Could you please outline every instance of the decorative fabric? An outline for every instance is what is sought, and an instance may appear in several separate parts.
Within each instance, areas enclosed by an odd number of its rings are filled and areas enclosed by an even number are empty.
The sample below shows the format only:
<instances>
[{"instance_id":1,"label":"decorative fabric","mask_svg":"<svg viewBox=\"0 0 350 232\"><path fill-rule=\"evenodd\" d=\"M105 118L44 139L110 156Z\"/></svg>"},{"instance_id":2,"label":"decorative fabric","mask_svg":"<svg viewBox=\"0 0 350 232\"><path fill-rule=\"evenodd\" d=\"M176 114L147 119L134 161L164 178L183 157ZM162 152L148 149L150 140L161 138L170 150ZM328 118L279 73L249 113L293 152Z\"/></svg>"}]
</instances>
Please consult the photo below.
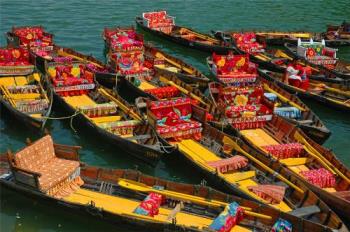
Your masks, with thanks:
<instances>
[{"instance_id":1,"label":"decorative fabric","mask_svg":"<svg viewBox=\"0 0 350 232\"><path fill-rule=\"evenodd\" d=\"M29 61L29 54L28 50L21 48L0 48L0 66L22 66L31 65L31 63Z\"/></svg>"},{"instance_id":2,"label":"decorative fabric","mask_svg":"<svg viewBox=\"0 0 350 232\"><path fill-rule=\"evenodd\" d=\"M117 106L114 102L110 102L110 103L97 104L93 106L80 106L79 109L80 110L89 117L91 118L96 117L107 116L105 115L115 114L117 111Z\"/></svg>"},{"instance_id":3,"label":"decorative fabric","mask_svg":"<svg viewBox=\"0 0 350 232\"><path fill-rule=\"evenodd\" d=\"M333 69L336 63L337 63L336 52L338 50L327 47L322 43L318 42L302 42L297 46L297 51L298 55L300 55L304 57L312 63L314 64L326 66L331 69Z\"/></svg>"},{"instance_id":4,"label":"decorative fabric","mask_svg":"<svg viewBox=\"0 0 350 232\"><path fill-rule=\"evenodd\" d=\"M301 112L298 108L294 107L275 107L274 109L274 113L276 114L284 117L297 119L301 118Z\"/></svg>"},{"instance_id":5,"label":"decorative fabric","mask_svg":"<svg viewBox=\"0 0 350 232\"><path fill-rule=\"evenodd\" d=\"M127 121L120 121L112 122L100 123L99 126L104 129L110 132L111 133L119 135L133 134L133 131L136 126L140 124L140 122L136 120L129 120Z\"/></svg>"},{"instance_id":6,"label":"decorative fabric","mask_svg":"<svg viewBox=\"0 0 350 232\"><path fill-rule=\"evenodd\" d=\"M255 33L251 32L246 32L244 33L233 33L232 35L235 40L237 47L247 53L257 54L258 53L264 52L266 46L257 42Z\"/></svg>"},{"instance_id":7,"label":"decorative fabric","mask_svg":"<svg viewBox=\"0 0 350 232\"><path fill-rule=\"evenodd\" d=\"M168 138L182 139L185 138L193 138L198 140L201 138L202 124L196 121L191 120L192 112L192 106L190 98L179 98L174 100L158 101L154 101L150 103L150 109L152 113L156 116L157 120L157 132L163 136L161 137Z\"/></svg>"},{"instance_id":8,"label":"decorative fabric","mask_svg":"<svg viewBox=\"0 0 350 232\"><path fill-rule=\"evenodd\" d=\"M22 27L18 28L15 28L11 31L19 38L21 46L26 48L27 47L41 47L52 46L53 44L53 35L46 32L44 30L42 27Z\"/></svg>"},{"instance_id":9,"label":"decorative fabric","mask_svg":"<svg viewBox=\"0 0 350 232\"><path fill-rule=\"evenodd\" d=\"M60 184L70 181L70 176L76 177L80 171L80 162L62 159L56 157L54 151L53 142L51 137L52 136L48 135L38 140L31 145L26 147L17 153L14 158L15 164L19 167L32 171L40 173L41 175L39 178L39 189L44 192L52 194L57 190Z\"/></svg>"},{"instance_id":10,"label":"decorative fabric","mask_svg":"<svg viewBox=\"0 0 350 232\"><path fill-rule=\"evenodd\" d=\"M117 28L109 29L107 27L104 31L104 37L106 40L110 45L112 50L115 51L137 51L135 50L142 51L143 49L143 40L142 38L137 36L136 31L133 29L125 29Z\"/></svg>"},{"instance_id":11,"label":"decorative fabric","mask_svg":"<svg viewBox=\"0 0 350 232\"><path fill-rule=\"evenodd\" d=\"M235 225L239 224L239 222L243 220L244 214L244 209L239 206L236 202L231 203L225 207L224 211L220 213L218 217L216 217L210 225L209 228L215 231L222 232L229 232Z\"/></svg>"},{"instance_id":12,"label":"decorative fabric","mask_svg":"<svg viewBox=\"0 0 350 232\"><path fill-rule=\"evenodd\" d=\"M94 75L91 71L87 70L87 66L84 64L72 64L74 65L69 64L65 65L59 64L58 65L52 66L48 68L48 73L51 79L54 86L55 92L62 96L70 96L86 94L88 90L95 89L94 79Z\"/></svg>"},{"instance_id":13,"label":"decorative fabric","mask_svg":"<svg viewBox=\"0 0 350 232\"><path fill-rule=\"evenodd\" d=\"M262 86L257 86L237 87L231 86L229 87L219 88L219 96L218 100L222 102L223 102L224 105L232 104L239 105L254 104L258 104L262 102L261 101L264 92ZM243 101L245 97L249 101Z\"/></svg>"},{"instance_id":14,"label":"decorative fabric","mask_svg":"<svg viewBox=\"0 0 350 232\"><path fill-rule=\"evenodd\" d=\"M275 223L272 228L271 231L272 232L292 232L292 225L289 221L279 218Z\"/></svg>"},{"instance_id":15,"label":"decorative fabric","mask_svg":"<svg viewBox=\"0 0 350 232\"><path fill-rule=\"evenodd\" d=\"M174 17L169 16L166 11L160 11L158 12L149 12L143 13L143 19L144 23L146 26L155 30L161 31L168 34L172 31L172 29L175 24Z\"/></svg>"},{"instance_id":16,"label":"decorative fabric","mask_svg":"<svg viewBox=\"0 0 350 232\"><path fill-rule=\"evenodd\" d=\"M230 158L222 159L217 161L213 161L207 162L210 166L218 170L219 172L224 173L231 171L237 170L241 168L246 167L248 163L248 159L242 156L238 155L237 155Z\"/></svg>"},{"instance_id":17,"label":"decorative fabric","mask_svg":"<svg viewBox=\"0 0 350 232\"><path fill-rule=\"evenodd\" d=\"M20 111L26 113L34 113L41 112L45 110L49 107L49 102L45 99L40 99L40 100L22 101L16 101L16 108Z\"/></svg>"},{"instance_id":18,"label":"decorative fabric","mask_svg":"<svg viewBox=\"0 0 350 232\"><path fill-rule=\"evenodd\" d=\"M257 75L257 66L253 63L249 61L249 55L234 55L231 53L225 56L223 55L218 55L214 53L213 56L213 71L218 77L222 81L227 84L239 83L244 82L255 82Z\"/></svg>"},{"instance_id":19,"label":"decorative fabric","mask_svg":"<svg viewBox=\"0 0 350 232\"><path fill-rule=\"evenodd\" d=\"M154 193L153 192L148 195L134 211L133 213L153 217L159 213L159 208L161 204L165 201L165 196L161 195L162 194Z\"/></svg>"},{"instance_id":20,"label":"decorative fabric","mask_svg":"<svg viewBox=\"0 0 350 232\"><path fill-rule=\"evenodd\" d=\"M254 193L266 201L270 204L278 204L283 200L286 188L283 186L273 185L269 185L265 184L267 185L260 185L248 186L248 190Z\"/></svg>"},{"instance_id":21,"label":"decorative fabric","mask_svg":"<svg viewBox=\"0 0 350 232\"><path fill-rule=\"evenodd\" d=\"M287 144L281 144L264 146L263 149L264 149L269 153L275 157L275 158L280 159L294 158L299 157L302 153L303 149L303 145L299 143L289 143Z\"/></svg>"},{"instance_id":22,"label":"decorative fabric","mask_svg":"<svg viewBox=\"0 0 350 232\"><path fill-rule=\"evenodd\" d=\"M38 86L36 85L24 85L22 86L9 86L7 87L8 91L12 94L19 94L36 93L40 93L40 90Z\"/></svg>"},{"instance_id":23,"label":"decorative fabric","mask_svg":"<svg viewBox=\"0 0 350 232\"><path fill-rule=\"evenodd\" d=\"M335 187L336 181L335 176L329 171L323 168L318 168L320 169L316 169L305 171L301 171L299 174L303 176L307 181L321 188L330 188Z\"/></svg>"},{"instance_id":24,"label":"decorative fabric","mask_svg":"<svg viewBox=\"0 0 350 232\"><path fill-rule=\"evenodd\" d=\"M160 87L152 89L145 90L145 92L146 92L154 96L159 99L169 98L173 98L179 96L180 92L176 87L172 86L168 86L164 87Z\"/></svg>"}]
</instances>

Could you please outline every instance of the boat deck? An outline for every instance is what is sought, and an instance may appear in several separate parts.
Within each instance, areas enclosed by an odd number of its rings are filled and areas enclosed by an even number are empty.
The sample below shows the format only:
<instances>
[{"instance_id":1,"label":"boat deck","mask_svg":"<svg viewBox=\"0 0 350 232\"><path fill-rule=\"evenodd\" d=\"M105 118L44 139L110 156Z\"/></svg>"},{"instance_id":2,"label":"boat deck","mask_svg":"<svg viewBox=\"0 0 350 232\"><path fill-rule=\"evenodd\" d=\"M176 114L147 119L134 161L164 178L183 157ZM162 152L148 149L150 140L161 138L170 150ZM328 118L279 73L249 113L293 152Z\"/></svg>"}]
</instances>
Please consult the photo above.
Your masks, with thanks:
<instances>
[{"instance_id":1,"label":"boat deck","mask_svg":"<svg viewBox=\"0 0 350 232\"><path fill-rule=\"evenodd\" d=\"M178 146L180 151L182 152L190 159L198 165L199 165L204 169L208 170L215 173L215 169L208 164L208 162L221 160L224 158L219 157L213 152L196 141L195 140L187 139L176 143ZM257 195L252 192L248 190L248 187L258 185L258 184L254 179L256 174L255 171L249 170L251 171L238 172L218 173L218 175L229 183L237 185L243 191L247 194L256 199L264 200ZM283 201L278 204L269 204L269 205L278 209L282 211L287 212L293 210Z\"/></svg>"},{"instance_id":2,"label":"boat deck","mask_svg":"<svg viewBox=\"0 0 350 232\"><path fill-rule=\"evenodd\" d=\"M250 129L246 130L242 130L241 132L243 135L245 137L254 144L259 147L263 149L262 147L264 146L271 145L275 145L279 144L277 141L263 130L261 129ZM280 159L279 161L289 169L295 173L299 175L300 171L308 171L310 170L306 165L308 161L308 157L297 157L299 158L294 158ZM330 192L335 192L337 191L333 188L323 188L323 190Z\"/></svg>"},{"instance_id":3,"label":"boat deck","mask_svg":"<svg viewBox=\"0 0 350 232\"><path fill-rule=\"evenodd\" d=\"M96 207L104 208L104 210L114 214L122 215L123 214L130 217L136 217L144 220L157 222L162 223L167 222L172 223L167 221L167 218L172 211L168 209L160 207L159 210L159 214L153 217L139 215L132 212L137 208L140 203L139 201L113 196L105 194L84 189L80 189L63 200L72 203L77 203L85 205L89 204L93 201ZM213 219L206 218L202 216L199 216L183 212L178 212L176 215L176 220L178 225L191 226L199 227L201 229L208 226L212 223ZM230 232L239 232L250 231L250 230L238 225L236 225Z\"/></svg>"}]
</instances>

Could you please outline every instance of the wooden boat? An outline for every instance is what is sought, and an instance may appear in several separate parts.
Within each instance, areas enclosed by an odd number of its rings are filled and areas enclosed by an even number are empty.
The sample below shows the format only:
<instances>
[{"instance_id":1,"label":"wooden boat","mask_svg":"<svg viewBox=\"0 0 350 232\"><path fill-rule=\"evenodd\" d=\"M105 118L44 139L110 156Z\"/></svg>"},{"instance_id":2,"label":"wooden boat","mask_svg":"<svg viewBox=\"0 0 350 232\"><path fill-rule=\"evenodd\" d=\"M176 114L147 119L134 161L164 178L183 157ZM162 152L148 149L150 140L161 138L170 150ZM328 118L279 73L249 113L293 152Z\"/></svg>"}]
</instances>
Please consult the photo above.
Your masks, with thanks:
<instances>
[{"instance_id":1,"label":"wooden boat","mask_svg":"<svg viewBox=\"0 0 350 232\"><path fill-rule=\"evenodd\" d=\"M32 49L31 54L32 58L35 62L36 67L43 73L47 72L46 71L46 66L51 62L57 63L68 64L74 62L80 62L86 64L88 69L93 72L98 80L100 79L103 80L104 78L115 79L116 75L115 73L111 73L108 71L109 69L104 63L94 57L90 55L86 55L69 48L61 47L56 45L52 47L52 50L40 50L38 49L34 51Z\"/></svg>"},{"instance_id":2,"label":"wooden boat","mask_svg":"<svg viewBox=\"0 0 350 232\"><path fill-rule=\"evenodd\" d=\"M177 149L172 156L179 155L185 158L185 160L204 175L208 181L218 188L268 205L279 210L303 217L322 224L325 215L322 216L316 212L331 212L326 205L315 199L319 198L310 191L296 178L289 175L282 171L282 166L276 163L272 166L270 160L261 155L262 161L255 158L253 154L247 153L250 152L257 152L242 143L238 144L227 135L205 123L206 111L192 105L192 110L188 111L186 100L174 99L175 105L170 105L168 101L150 102L147 115L150 124L154 126L167 146L174 145ZM174 112L181 111L180 121L178 118L176 126L171 124L171 113L167 113L167 118L165 122L160 118L164 117L164 112L169 112L172 108ZM318 208L323 208L323 210L319 210L310 205L319 202ZM181 122L182 118L187 116L189 112L191 118ZM340 229L339 224L335 223L338 225L329 226L335 229ZM194 124L187 129L184 127L188 124ZM173 130L175 126L179 130ZM244 149L251 149L246 152ZM269 176L273 176L272 180ZM312 208L316 209L308 211Z\"/></svg>"},{"instance_id":3,"label":"wooden boat","mask_svg":"<svg viewBox=\"0 0 350 232\"><path fill-rule=\"evenodd\" d=\"M304 104L298 97L288 93L276 84L269 80L267 81L262 78L258 73L254 64L250 63L248 55L222 56L214 55L215 64L213 66L213 57L207 57L207 63L209 68L212 72L217 83L209 83L209 95L211 100L217 108L223 107L219 101L221 101L220 96L231 93L230 85L237 85L237 83L250 82L258 80L258 84L263 88L265 101L268 101L273 107L275 113L285 118L285 119L301 128L306 134L319 143L322 144L328 139L331 133L313 111ZM222 59L227 63L233 67L237 67L235 72L223 70L226 66L218 67L218 63L223 64ZM248 63L244 66L238 66L240 61L242 63Z\"/></svg>"},{"instance_id":4,"label":"wooden boat","mask_svg":"<svg viewBox=\"0 0 350 232\"><path fill-rule=\"evenodd\" d=\"M94 78L94 74L86 68L83 63L73 63L69 65L63 65L60 63L49 63L46 71L48 80L53 91L55 101L67 112L71 115L73 121L81 125L91 131L97 134L102 138L118 147L150 164L155 164L161 157L163 153L161 145L156 134L149 125L142 122L142 119L133 109L129 108L123 100L117 98L104 88L95 83Z\"/></svg>"},{"instance_id":5,"label":"wooden boat","mask_svg":"<svg viewBox=\"0 0 350 232\"><path fill-rule=\"evenodd\" d=\"M53 96L51 90L44 91L45 83L38 72L34 72L27 75L12 75L0 77L0 99L1 107L5 109L10 113L20 122L31 128L43 130L48 117L50 116L51 108L53 100Z\"/></svg>"},{"instance_id":6,"label":"wooden boat","mask_svg":"<svg viewBox=\"0 0 350 232\"><path fill-rule=\"evenodd\" d=\"M295 176L302 181L341 216L345 219L349 221L349 214L347 213L350 208L349 194L350 184L350 170L338 160L333 152L319 145L306 136L302 131L278 117L274 117L271 121L267 123L264 127L257 130L242 130L239 132L245 140L253 147L260 150L266 157L282 164ZM284 148L289 147L287 152Z\"/></svg>"},{"instance_id":7,"label":"wooden boat","mask_svg":"<svg viewBox=\"0 0 350 232\"><path fill-rule=\"evenodd\" d=\"M136 17L136 25L145 31L153 34L160 37L178 44L198 50L206 52L226 53L229 51L234 50L234 48L227 46L219 40L214 38L209 35L198 32L192 29L180 26L175 25L174 18L168 15L166 11L161 11L157 12L151 12L143 13L142 17Z\"/></svg>"},{"instance_id":8,"label":"wooden boat","mask_svg":"<svg viewBox=\"0 0 350 232\"><path fill-rule=\"evenodd\" d=\"M298 39L304 40L308 40L313 39L314 41L321 42L322 39L324 39L327 46L333 47L344 46L350 46L350 39L342 35L336 39L334 34L337 30L335 26L333 30L329 27L326 33L320 33L300 31L259 31L261 30L253 31L244 31L245 32L249 32L257 34L257 40L262 43L266 43L268 45L278 46L282 46L286 43L297 44ZM226 31L225 33L238 33L243 31Z\"/></svg>"},{"instance_id":9,"label":"wooden boat","mask_svg":"<svg viewBox=\"0 0 350 232\"><path fill-rule=\"evenodd\" d=\"M5 155L0 157L0 182L1 186L41 201L52 206L57 206L96 217L114 223L126 223L151 230L194 231L218 231L210 226L217 216L230 204L239 210L240 214L230 231L267 231L273 229L289 229L295 231L333 231L332 226L338 226L339 231L347 231L341 221L336 218L335 214L330 211L326 214L328 223L320 224L282 212L272 208L235 196L225 194L205 186L177 183L146 175L138 171L117 169L106 169L85 165L79 162L78 147L56 144L49 140L51 136L46 136L13 155L8 151L8 159ZM33 151L33 148L42 144L52 148L53 157L49 157L44 152L33 154L39 161L35 171L17 163L18 159L23 159L20 153ZM50 175L44 168L43 158L52 158L51 167L63 163L69 164L69 168L53 179L51 188L45 191L43 178ZM150 216L149 209L145 215L139 214L141 205L149 199L157 199L164 199L156 205L158 210L151 211L154 215ZM275 225L278 220L285 223L286 227ZM63 179L63 184L57 184L59 178ZM311 199L310 195L306 200Z\"/></svg>"},{"instance_id":10,"label":"wooden boat","mask_svg":"<svg viewBox=\"0 0 350 232\"><path fill-rule=\"evenodd\" d=\"M261 76L270 81L275 83L292 94L296 94L301 97L305 98L309 98L333 108L342 110L349 111L350 107L350 85L340 85L336 83L323 83L325 82L310 79L309 86L306 90L299 87L294 86L289 83L287 83L283 80L285 79L284 74L267 71L260 71Z\"/></svg>"},{"instance_id":11,"label":"wooden boat","mask_svg":"<svg viewBox=\"0 0 350 232\"><path fill-rule=\"evenodd\" d=\"M206 88L209 79L196 68L186 63L180 59L170 55L148 43L144 43L142 34L137 34L133 27L118 27L114 28L105 28L104 30L103 37L107 53L107 59L114 72L127 76L138 74L146 71L141 68L148 69L152 73L156 70L162 69L167 72L174 73L184 82L197 85L202 88ZM139 57L141 59L134 58L132 69L139 69L140 73L131 73L131 69L126 69L126 65L123 66L120 62L125 62L130 59L130 54L138 54L133 57ZM137 44L139 46L135 46L130 50L131 43ZM110 87L115 84L115 80L111 80ZM125 42L125 40L128 35L129 40ZM136 62L139 66L134 66Z\"/></svg>"},{"instance_id":12,"label":"wooden boat","mask_svg":"<svg viewBox=\"0 0 350 232\"><path fill-rule=\"evenodd\" d=\"M7 44L12 47L19 47L33 49L52 49L53 43L54 45L53 39L54 35L45 31L44 27L40 26L24 26L20 27L12 27L11 31L6 33Z\"/></svg>"},{"instance_id":13,"label":"wooden boat","mask_svg":"<svg viewBox=\"0 0 350 232\"><path fill-rule=\"evenodd\" d=\"M330 73L336 76L346 80L350 79L350 63L336 58L336 49L331 49L333 48L326 47L324 41L320 42L311 42L313 41L306 42L302 42L298 39L298 44L294 45L287 43L285 45L288 54L294 58L298 58L308 65L315 67Z\"/></svg>"},{"instance_id":14,"label":"wooden boat","mask_svg":"<svg viewBox=\"0 0 350 232\"><path fill-rule=\"evenodd\" d=\"M343 21L343 22L340 26L338 25L327 25L327 37L332 39L336 39L345 40L349 43L350 43L350 23L345 21Z\"/></svg>"}]
</instances>

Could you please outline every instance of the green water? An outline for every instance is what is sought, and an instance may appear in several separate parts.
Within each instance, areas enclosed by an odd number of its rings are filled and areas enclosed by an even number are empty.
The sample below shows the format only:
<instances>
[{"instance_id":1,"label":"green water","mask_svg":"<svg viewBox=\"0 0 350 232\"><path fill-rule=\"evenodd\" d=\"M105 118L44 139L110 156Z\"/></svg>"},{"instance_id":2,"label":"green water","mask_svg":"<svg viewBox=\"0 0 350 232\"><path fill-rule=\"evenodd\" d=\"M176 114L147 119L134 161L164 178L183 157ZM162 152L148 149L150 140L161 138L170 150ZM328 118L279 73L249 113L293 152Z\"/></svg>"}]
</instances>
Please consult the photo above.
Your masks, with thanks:
<instances>
[{"instance_id":1,"label":"green water","mask_svg":"<svg viewBox=\"0 0 350 232\"><path fill-rule=\"evenodd\" d=\"M183 1L178 0L166 1L107 0L95 1L90 0L80 1L54 1L0 0L0 33L10 30L11 26L41 24L50 32L54 33L56 43L63 46L71 47L85 53L91 54L103 60L103 42L100 35L105 26L132 25L135 17L145 11L151 11L155 9L167 9L170 14L176 16L176 24L185 25L204 32L208 32L213 29L218 30L247 28L255 29L297 30L322 31L326 24L337 24L345 19L349 21L350 9L348 0L338 1L318 1L308 2L296 0L292 1L273 0L267 1L224 1L220 0L212 1L207 0L195 1L191 0ZM86 218L67 211L42 204L11 191L1 189L0 210L0 231L31 231L35 232L58 231L136 231L129 227L104 223L90 217ZM82 145L81 158L86 163L105 167L126 168L133 168L137 167L142 171L149 174L183 182L199 183L202 178L193 174L192 170L182 165L160 162L154 169L108 145L104 145L102 141L97 139L94 135L75 133L70 129L68 121L55 121L48 123L54 138L58 143ZM339 158L350 167L350 159L348 156L349 146L350 119L348 114L330 109L313 102L307 102L333 133L326 146L333 149ZM0 153L4 153L8 147L15 151L23 146L26 137L38 138L3 112L0 122ZM153 41L156 45L196 66L205 73L209 74L205 64L205 58L208 54L184 48L156 38L146 34L145 39ZM340 48L339 57L350 61L350 48ZM1 36L0 41L1 46L5 45L5 38ZM63 113L54 112L57 116Z\"/></svg>"}]
</instances>

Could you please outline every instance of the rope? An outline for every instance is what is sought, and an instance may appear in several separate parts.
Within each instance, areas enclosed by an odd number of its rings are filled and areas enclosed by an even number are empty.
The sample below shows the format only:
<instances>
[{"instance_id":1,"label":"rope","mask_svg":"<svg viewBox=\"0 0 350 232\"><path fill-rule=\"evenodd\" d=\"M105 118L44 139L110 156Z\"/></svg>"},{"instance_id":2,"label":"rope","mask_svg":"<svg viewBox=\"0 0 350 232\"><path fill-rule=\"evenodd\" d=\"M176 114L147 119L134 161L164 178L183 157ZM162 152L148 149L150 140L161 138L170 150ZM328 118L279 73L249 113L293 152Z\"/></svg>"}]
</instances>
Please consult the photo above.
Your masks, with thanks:
<instances>
[{"instance_id":1,"label":"rope","mask_svg":"<svg viewBox=\"0 0 350 232\"><path fill-rule=\"evenodd\" d=\"M80 110L76 110L74 114L70 116L58 117L42 117L48 120L61 120L70 119L70 126L72 130L76 133L77 132L73 126L73 119L77 116L82 113Z\"/></svg>"}]
</instances>

